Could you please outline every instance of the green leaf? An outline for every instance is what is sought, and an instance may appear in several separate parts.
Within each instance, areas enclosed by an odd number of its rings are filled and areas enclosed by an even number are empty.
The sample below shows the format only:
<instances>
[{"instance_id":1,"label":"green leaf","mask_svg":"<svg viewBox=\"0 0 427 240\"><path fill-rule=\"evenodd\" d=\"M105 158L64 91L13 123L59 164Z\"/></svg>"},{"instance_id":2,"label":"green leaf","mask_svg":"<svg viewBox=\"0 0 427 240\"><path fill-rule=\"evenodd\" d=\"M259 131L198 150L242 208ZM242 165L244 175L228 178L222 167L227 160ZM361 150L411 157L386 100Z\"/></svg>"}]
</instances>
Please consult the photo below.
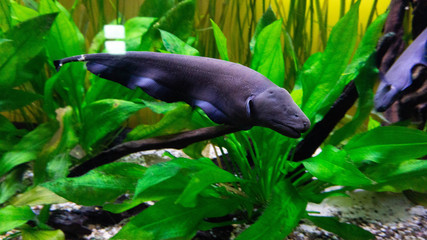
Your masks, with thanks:
<instances>
[{"instance_id":1,"label":"green leaf","mask_svg":"<svg viewBox=\"0 0 427 240\"><path fill-rule=\"evenodd\" d=\"M156 18L144 17L135 17L126 21L124 25L125 29L125 36L126 50L129 51L134 51L139 50L139 47L141 43L141 38L152 26L157 20ZM146 1L145 0L144 5Z\"/></svg>"},{"instance_id":2,"label":"green leaf","mask_svg":"<svg viewBox=\"0 0 427 240\"><path fill-rule=\"evenodd\" d=\"M28 240L65 240L65 236L64 233L60 230L39 230L27 228L21 230L23 239Z\"/></svg>"},{"instance_id":3,"label":"green leaf","mask_svg":"<svg viewBox=\"0 0 427 240\"><path fill-rule=\"evenodd\" d=\"M365 188L369 190L380 191L401 192L405 190L411 190L423 193L427 191L427 161L423 160L407 160L402 162L393 164L378 164L371 166L371 165L363 172L378 183L374 185Z\"/></svg>"},{"instance_id":4,"label":"green leaf","mask_svg":"<svg viewBox=\"0 0 427 240\"><path fill-rule=\"evenodd\" d=\"M326 145L320 154L316 156L303 161L304 166L311 174L317 178L322 181L328 182L336 185L351 186L358 186L369 185L373 182L363 174L350 160L345 150L340 150L330 145Z\"/></svg>"},{"instance_id":5,"label":"green leaf","mask_svg":"<svg viewBox=\"0 0 427 240\"><path fill-rule=\"evenodd\" d=\"M257 23L254 34L250 42L250 49L252 54L254 54L254 52L256 40L261 31L267 26L271 24L277 20L277 18L271 7L272 6L270 6L259 20Z\"/></svg>"},{"instance_id":6,"label":"green leaf","mask_svg":"<svg viewBox=\"0 0 427 240\"><path fill-rule=\"evenodd\" d=\"M82 137L82 145L87 149L91 146L109 133L119 128L121 124L133 114L144 107L144 105L122 100L114 99L104 99L92 103L84 107L82 114L83 122L83 130L84 134Z\"/></svg>"},{"instance_id":7,"label":"green leaf","mask_svg":"<svg viewBox=\"0 0 427 240\"><path fill-rule=\"evenodd\" d=\"M25 135L22 139L18 144L14 146L12 150L4 154L0 160L0 176L3 175L14 167L27 162L37 159L39 153L43 147L51 138L57 127L53 124L49 123L46 123L41 125L34 130Z\"/></svg>"},{"instance_id":8,"label":"green leaf","mask_svg":"<svg viewBox=\"0 0 427 240\"><path fill-rule=\"evenodd\" d=\"M62 197L78 204L87 205L102 205L107 202L115 200L119 196L127 192L133 191L136 185L138 179L142 177L145 171L145 167L131 163L124 163L119 162L115 163L110 163L95 169L82 176L73 178L64 178L42 184L45 187Z\"/></svg>"},{"instance_id":9,"label":"green leaf","mask_svg":"<svg viewBox=\"0 0 427 240\"><path fill-rule=\"evenodd\" d=\"M170 239L191 239L197 233L206 218L219 217L224 216L237 208L237 203L231 199L207 198L199 198L198 205L193 208L187 208L175 203L173 198L169 198L160 201L155 204L136 216L127 224L112 239Z\"/></svg>"},{"instance_id":10,"label":"green leaf","mask_svg":"<svg viewBox=\"0 0 427 240\"><path fill-rule=\"evenodd\" d=\"M54 60L59 59L66 57L77 55L84 53L84 38L73 21L70 15L66 9L57 1L47 0L40 0L39 11L42 14L59 13L55 21L52 26L51 30L47 38L46 45L46 49L50 58Z\"/></svg>"},{"instance_id":11,"label":"green leaf","mask_svg":"<svg viewBox=\"0 0 427 240\"><path fill-rule=\"evenodd\" d=\"M32 206L38 205L55 204L64 203L68 202L67 200L57 195L51 191L45 188L40 186L37 186L23 193L18 195L12 199L11 198L10 204L18 207L21 206L27 206L25 205Z\"/></svg>"},{"instance_id":12,"label":"green leaf","mask_svg":"<svg viewBox=\"0 0 427 240\"><path fill-rule=\"evenodd\" d=\"M18 167L11 171L2 181L0 185L0 204L2 204L7 201L11 197L18 191L23 190L25 187L22 180L24 172L27 168L23 167Z\"/></svg>"},{"instance_id":13,"label":"green leaf","mask_svg":"<svg viewBox=\"0 0 427 240\"><path fill-rule=\"evenodd\" d=\"M158 18L161 17L174 6L175 2L175 0L165 0L161 1L155 0L145 0L141 6L139 10L139 16L150 17L154 17Z\"/></svg>"},{"instance_id":14,"label":"green leaf","mask_svg":"<svg viewBox=\"0 0 427 240\"><path fill-rule=\"evenodd\" d=\"M43 48L44 44L44 38L48 33L51 26L57 14L52 14L42 15L24 22L16 26L5 33L5 38L12 40L12 41L3 42L0 46L0 55L2 56L0 59L0 75L2 76L0 80L0 88L11 88L31 79L28 78L16 78L16 77L20 71L25 71L24 67L32 58L36 57Z\"/></svg>"},{"instance_id":15,"label":"green leaf","mask_svg":"<svg viewBox=\"0 0 427 240\"><path fill-rule=\"evenodd\" d=\"M311 221L317 226L322 228L330 232L332 232L347 240L362 240L375 239L374 235L368 231L367 231L362 228L352 224L344 223L339 222L337 218L333 217L310 216L306 217Z\"/></svg>"},{"instance_id":16,"label":"green leaf","mask_svg":"<svg viewBox=\"0 0 427 240\"><path fill-rule=\"evenodd\" d=\"M3 89L2 93L0 96L0 112L13 110L21 108L33 102L42 98L42 96L27 91L23 91L14 89Z\"/></svg>"},{"instance_id":17,"label":"green leaf","mask_svg":"<svg viewBox=\"0 0 427 240\"><path fill-rule=\"evenodd\" d=\"M146 125L142 124L135 127L132 131L127 134L126 141L137 140L150 137L157 136L166 135L176 133L190 126L190 122L192 114L192 109L189 105L183 104L179 104L175 109L171 110L165 114L161 120L154 124L150 125Z\"/></svg>"},{"instance_id":18,"label":"green leaf","mask_svg":"<svg viewBox=\"0 0 427 240\"><path fill-rule=\"evenodd\" d=\"M9 0L0 0L0 32L5 32L11 28L12 26L11 9Z\"/></svg>"},{"instance_id":19,"label":"green leaf","mask_svg":"<svg viewBox=\"0 0 427 240\"><path fill-rule=\"evenodd\" d=\"M227 40L226 38L217 24L211 19L210 20L212 25L214 36L216 43L217 48L222 60L230 61L229 60L227 49Z\"/></svg>"},{"instance_id":20,"label":"green leaf","mask_svg":"<svg viewBox=\"0 0 427 240\"><path fill-rule=\"evenodd\" d=\"M70 151L78 144L79 140L74 129L74 119L73 110L69 105L67 108L61 108L56 110L59 127L50 141L44 145L42 150L35 162L33 166L34 178L33 180L36 185L47 180L65 177L69 173L68 170L71 164L71 158Z\"/></svg>"},{"instance_id":21,"label":"green leaf","mask_svg":"<svg viewBox=\"0 0 427 240\"><path fill-rule=\"evenodd\" d=\"M163 44L168 52L176 54L189 55L198 56L200 55L198 50L192 47L174 35L166 31L159 29L160 31L163 43Z\"/></svg>"},{"instance_id":22,"label":"green leaf","mask_svg":"<svg viewBox=\"0 0 427 240\"><path fill-rule=\"evenodd\" d=\"M149 168L144 176L138 182L135 193L135 198L147 197L149 195L145 192L151 188L154 191L157 187L157 185L173 178L178 174L182 177L185 177L185 183L179 182L176 184L177 188L181 186L181 192L175 203L179 203L186 207L194 207L196 204L196 198L201 192L213 184L223 182L235 182L240 180L232 174L218 167L210 159L204 158L196 160L181 158L177 158L167 162L154 165Z\"/></svg>"},{"instance_id":23,"label":"green leaf","mask_svg":"<svg viewBox=\"0 0 427 240\"><path fill-rule=\"evenodd\" d=\"M10 205L0 209L0 233L5 232L12 229L16 227L18 227L24 224L28 221L34 219L35 215L29 206L16 207L11 205Z\"/></svg>"},{"instance_id":24,"label":"green leaf","mask_svg":"<svg viewBox=\"0 0 427 240\"><path fill-rule=\"evenodd\" d=\"M259 72L269 79L274 83L279 86L283 86L285 74L285 69L283 56L281 46L281 42L280 38L281 34L281 29L282 21L278 20L264 28L259 35L256 40L254 55L251 64L251 68Z\"/></svg>"},{"instance_id":25,"label":"green leaf","mask_svg":"<svg viewBox=\"0 0 427 240\"><path fill-rule=\"evenodd\" d=\"M379 163L391 163L405 160L418 158L427 155L427 133L420 130L406 128L404 127L389 126L385 127L378 127L370 131L354 136L344 148L350 156L353 161L357 164L361 163L363 161L371 161Z\"/></svg>"},{"instance_id":26,"label":"green leaf","mask_svg":"<svg viewBox=\"0 0 427 240\"><path fill-rule=\"evenodd\" d=\"M340 19L336 25L332 29L326 48L324 52L312 55L306 62L303 67L302 72L297 76L302 83L303 89L303 104L302 108L313 124L317 121L316 114L323 115L325 111L329 108L340 94L349 79L343 79L341 78L353 53L357 38L357 31L359 7L360 1L357 1L351 8L344 17Z\"/></svg>"},{"instance_id":27,"label":"green leaf","mask_svg":"<svg viewBox=\"0 0 427 240\"><path fill-rule=\"evenodd\" d=\"M21 140L22 136L24 136L27 132L27 130L23 129L16 129L14 125L4 116L0 114L0 136L2 136L2 138L0 138L0 160L3 153L4 153L11 150L14 146L16 144Z\"/></svg>"},{"instance_id":28,"label":"green leaf","mask_svg":"<svg viewBox=\"0 0 427 240\"><path fill-rule=\"evenodd\" d=\"M15 1L9 1L10 3L11 11L11 15L12 25L15 25L33 18L37 17L39 14L33 9L27 7L20 4Z\"/></svg>"},{"instance_id":29,"label":"green leaf","mask_svg":"<svg viewBox=\"0 0 427 240\"><path fill-rule=\"evenodd\" d=\"M158 25L158 29L162 29L175 35L180 39L186 40L190 35L193 30L193 26L195 10L195 0L184 0L181 1L167 12L163 17L159 19Z\"/></svg>"},{"instance_id":30,"label":"green leaf","mask_svg":"<svg viewBox=\"0 0 427 240\"><path fill-rule=\"evenodd\" d=\"M304 199L301 198L293 187L289 182L281 181L274 188L271 199L263 213L255 223L237 237L237 240L244 239L250 239L254 240L261 239L265 240L268 239L285 239L288 234L297 226L305 210L307 203Z\"/></svg>"}]
</instances>

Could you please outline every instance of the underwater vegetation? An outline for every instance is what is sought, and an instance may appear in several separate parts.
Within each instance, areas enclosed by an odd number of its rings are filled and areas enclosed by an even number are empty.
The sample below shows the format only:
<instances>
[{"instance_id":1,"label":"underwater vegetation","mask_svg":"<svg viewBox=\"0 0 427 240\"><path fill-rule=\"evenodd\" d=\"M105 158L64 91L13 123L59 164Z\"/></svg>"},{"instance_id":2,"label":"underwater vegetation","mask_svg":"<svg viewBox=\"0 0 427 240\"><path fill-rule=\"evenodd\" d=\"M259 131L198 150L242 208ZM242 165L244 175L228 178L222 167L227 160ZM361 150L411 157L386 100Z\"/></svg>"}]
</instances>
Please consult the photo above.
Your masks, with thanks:
<instances>
[{"instance_id":1,"label":"underwater vegetation","mask_svg":"<svg viewBox=\"0 0 427 240\"><path fill-rule=\"evenodd\" d=\"M206 4L192 0L144 1L138 4L138 16L127 18L120 12L126 6L125 1L109 1L114 10L113 19L103 13L104 1L76 1L66 7L54 0L22 1L0 0L0 89L0 234L15 229L10 239L21 236L25 239L64 239L72 232L50 226L51 204L70 202L86 206L95 206L116 214L134 212L128 221L112 239L191 239L200 231L235 224L250 225L236 239L285 239L303 218L346 239L373 239L372 233L355 226L305 210L308 203L320 203L323 199L357 189L397 192L411 191L423 194L427 193L427 161L420 159L427 154L427 135L424 121L416 127L408 120L389 125L374 109L374 87L379 78L377 44L382 41L384 25L393 9L378 13L375 2L369 12L365 27L360 28L362 1L342 1L337 22L332 26L328 25L327 5L317 1L290 1L285 9L283 1L230 1L228 5L213 1ZM263 118L283 102L275 98L267 104L257 102L256 97L235 107L230 103L216 108L227 100L233 102L245 89L230 88L231 84L212 74L211 81L220 81L214 95L201 102L193 101L213 93L197 71L213 63L240 69L235 75L258 75L263 81L249 84L251 91L272 87L284 95L286 104L299 111L299 120L292 119L303 126L284 130L265 123ZM105 42L124 42L127 51L134 51L137 56L160 56L168 68L157 73L169 81L171 72L187 76L198 76L189 84L183 80L180 92L170 91L154 79L142 79L140 88L128 89L129 82L121 82L123 69L138 71L142 63L126 63L118 70L98 70L115 58L119 63L125 55L105 55ZM178 158L169 154L172 160L146 167L136 163L119 161L120 157L139 151L169 147L183 149L189 158ZM229 36L224 13L215 18L216 12L236 12L238 33ZM124 26L124 36L114 40L105 36L104 24ZM202 151L209 143L219 147L216 161L203 156ZM62 61L89 60L88 67L81 63L63 64L58 72L53 61L73 56L78 57ZM84 7L91 19L79 22L72 17ZM187 62L194 66L179 71L173 61ZM425 78L425 68L416 73L410 72L412 80ZM248 107L259 122L246 124ZM150 200L156 203L141 211L133 211ZM398 61L409 64L425 63L425 59L408 63L409 57ZM95 62L97 56L108 56L102 64ZM199 56L210 57L201 67ZM186 93L184 98L177 97L181 91ZM84 21L87 28L77 27ZM39 212L33 206L43 206Z\"/></svg>"}]
</instances>

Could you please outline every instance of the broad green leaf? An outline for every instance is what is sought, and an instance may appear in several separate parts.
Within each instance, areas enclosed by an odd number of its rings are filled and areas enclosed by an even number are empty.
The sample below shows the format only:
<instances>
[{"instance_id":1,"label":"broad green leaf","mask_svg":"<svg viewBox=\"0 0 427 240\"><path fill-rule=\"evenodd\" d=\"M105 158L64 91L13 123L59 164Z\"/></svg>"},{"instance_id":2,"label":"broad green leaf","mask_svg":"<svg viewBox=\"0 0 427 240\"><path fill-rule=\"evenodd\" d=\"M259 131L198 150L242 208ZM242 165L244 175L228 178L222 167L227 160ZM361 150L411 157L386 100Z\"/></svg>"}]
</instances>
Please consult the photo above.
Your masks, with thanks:
<instances>
[{"instance_id":1,"label":"broad green leaf","mask_svg":"<svg viewBox=\"0 0 427 240\"><path fill-rule=\"evenodd\" d=\"M189 55L198 56L200 55L198 50L192 47L174 35L166 31L159 29L160 31L162 40L165 47L168 52L176 54Z\"/></svg>"},{"instance_id":2,"label":"broad green leaf","mask_svg":"<svg viewBox=\"0 0 427 240\"><path fill-rule=\"evenodd\" d=\"M360 1L357 1L351 8L344 17L339 20L332 30L325 50L323 53L312 55L305 63L302 71L297 77L302 81L303 91L303 109L305 113L312 122L312 124L316 122L316 114L324 114L324 111L330 107L342 91L347 82L341 79L342 76L353 53L357 38L357 31L359 7Z\"/></svg>"},{"instance_id":3,"label":"broad green leaf","mask_svg":"<svg viewBox=\"0 0 427 240\"><path fill-rule=\"evenodd\" d=\"M15 144L17 144L21 139L27 132L27 130L23 129L19 129L19 130L4 116L0 114L0 136L2 136L0 139L0 159L3 154L4 153L11 150Z\"/></svg>"},{"instance_id":4,"label":"broad green leaf","mask_svg":"<svg viewBox=\"0 0 427 240\"><path fill-rule=\"evenodd\" d=\"M158 18L161 17L168 11L173 7L176 1L174 0L165 0L161 1L155 0L145 0L141 6L139 10L139 16L150 17L154 17Z\"/></svg>"},{"instance_id":5,"label":"broad green leaf","mask_svg":"<svg viewBox=\"0 0 427 240\"><path fill-rule=\"evenodd\" d=\"M30 190L16 196L12 199L11 198L10 204L18 207L23 206L27 206L25 205L32 206L38 205L55 204L64 203L68 202L67 200L57 195L51 191L46 188L40 186L36 186Z\"/></svg>"},{"instance_id":6,"label":"broad green leaf","mask_svg":"<svg viewBox=\"0 0 427 240\"><path fill-rule=\"evenodd\" d=\"M22 180L23 180L23 177L24 171L28 168L24 167L18 167L14 169L2 180L2 181L0 185L0 204L2 204L5 202L17 192L24 189L25 187Z\"/></svg>"},{"instance_id":7,"label":"broad green leaf","mask_svg":"<svg viewBox=\"0 0 427 240\"><path fill-rule=\"evenodd\" d=\"M338 145L342 141L354 135L358 129L365 121L369 116L373 106L374 105L373 100L374 95L373 90L374 85L377 80L378 76L378 72L375 63L375 54L372 54L369 63L366 64L364 68L361 69L359 74L354 81L357 87L359 99L357 103L357 109L351 121L333 133L328 142L328 144L334 145Z\"/></svg>"},{"instance_id":8,"label":"broad green leaf","mask_svg":"<svg viewBox=\"0 0 427 240\"><path fill-rule=\"evenodd\" d=\"M229 60L227 49L227 40L226 38L217 24L211 19L210 20L212 25L214 36L216 43L217 48L222 60L230 61Z\"/></svg>"},{"instance_id":9,"label":"broad green leaf","mask_svg":"<svg viewBox=\"0 0 427 240\"><path fill-rule=\"evenodd\" d=\"M305 210L307 203L304 199L301 198L291 184L281 180L274 188L271 199L263 213L255 223L237 237L237 240L244 239L261 240L272 239L285 239L288 234L297 226Z\"/></svg>"},{"instance_id":10,"label":"broad green leaf","mask_svg":"<svg viewBox=\"0 0 427 240\"><path fill-rule=\"evenodd\" d=\"M159 20L158 25L158 29L164 30L173 34L179 38L185 41L190 35L193 30L193 26L195 10L195 0L182 0L167 12Z\"/></svg>"},{"instance_id":11,"label":"broad green leaf","mask_svg":"<svg viewBox=\"0 0 427 240\"><path fill-rule=\"evenodd\" d=\"M401 192L405 190L411 190L423 193L427 192L427 161L423 160L409 160L398 163L392 164L385 164L371 165L363 172L378 183L374 185L367 187L368 190L380 191Z\"/></svg>"},{"instance_id":12,"label":"broad green leaf","mask_svg":"<svg viewBox=\"0 0 427 240\"><path fill-rule=\"evenodd\" d=\"M372 184L372 181L361 172L350 160L345 150L340 150L330 145L327 145L320 154L316 156L303 161L304 167L314 176L320 180L331 183L336 185L351 186L355 187Z\"/></svg>"},{"instance_id":13,"label":"broad green leaf","mask_svg":"<svg viewBox=\"0 0 427 240\"><path fill-rule=\"evenodd\" d=\"M255 44L257 38L261 31L267 26L271 24L277 20L277 18L275 14L272 10L271 6L270 6L259 20L257 23L253 37L251 38L250 45L250 49L252 54L254 54Z\"/></svg>"},{"instance_id":14,"label":"broad green leaf","mask_svg":"<svg viewBox=\"0 0 427 240\"><path fill-rule=\"evenodd\" d=\"M378 127L370 131L354 136L344 148L350 156L353 161L358 164L364 161L370 161L380 163L391 163L405 160L414 159L427 155L427 133L420 130L413 129L402 127L389 126L385 127Z\"/></svg>"},{"instance_id":15,"label":"broad green leaf","mask_svg":"<svg viewBox=\"0 0 427 240\"><path fill-rule=\"evenodd\" d=\"M15 25L28 20L36 17L39 15L35 10L22 5L23 4L20 4L15 1L10 1L11 15L12 25Z\"/></svg>"},{"instance_id":16,"label":"broad green leaf","mask_svg":"<svg viewBox=\"0 0 427 240\"><path fill-rule=\"evenodd\" d=\"M60 108L56 110L57 115L56 119L59 124L59 128L48 143L44 145L42 150L35 162L33 166L34 177L33 181L36 184L50 180L64 177L69 173L68 169L71 164L71 158L70 151L78 144L79 140L74 128L74 120L73 109L69 106L65 108Z\"/></svg>"},{"instance_id":17,"label":"broad green leaf","mask_svg":"<svg viewBox=\"0 0 427 240\"><path fill-rule=\"evenodd\" d=\"M102 205L107 202L115 200L119 196L125 193L133 191L136 185L138 179L142 177L145 171L145 167L131 163L122 163L118 162L108 164L95 169L82 176L73 178L64 178L42 184L45 187L62 197L78 204L87 205Z\"/></svg>"},{"instance_id":18,"label":"broad green leaf","mask_svg":"<svg viewBox=\"0 0 427 240\"><path fill-rule=\"evenodd\" d=\"M40 0L39 12L42 14L59 13L55 21L52 26L51 30L47 38L46 46L49 58L55 60L84 53L84 38L73 21L70 15L66 9L57 1L47 0Z\"/></svg>"},{"instance_id":19,"label":"broad green leaf","mask_svg":"<svg viewBox=\"0 0 427 240\"><path fill-rule=\"evenodd\" d=\"M237 208L238 202L234 201L231 199L209 198L199 198L198 205L193 208L187 208L175 203L173 198L168 198L158 202L133 218L112 239L145 239L149 240L160 239L190 239L195 236L195 235L205 221L206 218L219 217L224 216L231 212Z\"/></svg>"},{"instance_id":20,"label":"broad green leaf","mask_svg":"<svg viewBox=\"0 0 427 240\"><path fill-rule=\"evenodd\" d=\"M180 104L174 109L166 113L160 121L154 124L150 125L145 125L141 124L136 127L130 132L127 134L126 141L137 140L150 137L157 136L166 135L176 133L190 126L190 124L192 113L192 108L188 105L184 104Z\"/></svg>"},{"instance_id":21,"label":"broad green leaf","mask_svg":"<svg viewBox=\"0 0 427 240\"><path fill-rule=\"evenodd\" d=\"M251 64L251 68L259 72L269 79L274 83L279 86L283 86L285 74L285 69L280 37L281 35L281 29L282 21L278 20L264 28L257 37L255 46L254 55Z\"/></svg>"},{"instance_id":22,"label":"broad green leaf","mask_svg":"<svg viewBox=\"0 0 427 240\"><path fill-rule=\"evenodd\" d=\"M144 34L150 29L157 19L156 18L144 17L135 17L126 21L124 25L125 29L125 36L126 50L129 51L134 51L139 50L139 47L141 43L141 38L143 34Z\"/></svg>"},{"instance_id":23,"label":"broad green leaf","mask_svg":"<svg viewBox=\"0 0 427 240\"><path fill-rule=\"evenodd\" d=\"M167 162L154 165L149 168L143 178L139 179L135 194L135 198L145 197L149 195L145 191L151 188L154 191L157 185L163 182L171 179L178 175L185 177L184 182L185 180L184 186L180 181L178 186L182 186L180 195L175 203L179 203L186 207L194 207L196 204L196 199L199 194L208 187L213 184L223 182L234 182L239 180L234 175L218 167L209 159L203 158L196 160L181 158L177 158Z\"/></svg>"},{"instance_id":24,"label":"broad green leaf","mask_svg":"<svg viewBox=\"0 0 427 240\"><path fill-rule=\"evenodd\" d=\"M56 16L56 13L39 16L26 21L16 26L5 33L5 38L12 40L12 41L3 42L0 46L0 55L2 56L0 59L0 75L2 76L0 80L0 87L5 88L11 88L31 79L25 78L16 78L16 77L20 71L25 71L24 67L31 59L37 56L44 46L44 38L48 33L51 26Z\"/></svg>"},{"instance_id":25,"label":"broad green leaf","mask_svg":"<svg viewBox=\"0 0 427 240\"><path fill-rule=\"evenodd\" d=\"M345 223L339 222L337 218L333 217L310 216L306 217L311 221L317 226L326 230L334 233L347 240L362 240L375 239L374 235L368 231L362 228L352 224Z\"/></svg>"},{"instance_id":26,"label":"broad green leaf","mask_svg":"<svg viewBox=\"0 0 427 240\"><path fill-rule=\"evenodd\" d=\"M0 96L0 112L8 111L18 109L23 107L33 102L42 98L42 96L26 91L19 90L13 89L3 89L2 93Z\"/></svg>"},{"instance_id":27,"label":"broad green leaf","mask_svg":"<svg viewBox=\"0 0 427 240\"><path fill-rule=\"evenodd\" d=\"M382 14L369 26L353 58L351 63L347 68L342 78L346 78L345 83L353 79L355 83L358 92L359 98L357 111L351 122L347 124L342 128L335 132L331 138L329 144L336 145L341 141L349 137L355 133L358 127L368 118L373 105L373 88L377 78L378 74L376 70L375 55L377 43L382 33L382 31L387 15L388 14Z\"/></svg>"},{"instance_id":28,"label":"broad green leaf","mask_svg":"<svg viewBox=\"0 0 427 240\"><path fill-rule=\"evenodd\" d=\"M37 159L38 154L42 149L45 144L50 140L57 127L56 124L46 123L41 125L34 130L25 135L18 144L17 144L8 152L3 155L0 159L0 176L3 175L14 167L27 162Z\"/></svg>"},{"instance_id":29,"label":"broad green leaf","mask_svg":"<svg viewBox=\"0 0 427 240\"><path fill-rule=\"evenodd\" d=\"M43 106L44 110L51 119L54 119L56 115L55 111L58 107L58 106L54 99L54 89L55 85L60 78L61 78L63 74L67 74L69 67L69 65L63 66L64 70L60 71L56 73L50 78L45 82L44 89L44 101Z\"/></svg>"},{"instance_id":30,"label":"broad green leaf","mask_svg":"<svg viewBox=\"0 0 427 240\"><path fill-rule=\"evenodd\" d=\"M82 114L83 122L83 130L84 134L82 137L82 145L86 148L90 148L91 146L109 133L119 128L121 124L133 114L144 107L144 105L122 100L114 99L104 99L92 103L84 107Z\"/></svg>"},{"instance_id":31,"label":"broad green leaf","mask_svg":"<svg viewBox=\"0 0 427 240\"><path fill-rule=\"evenodd\" d=\"M65 236L64 233L60 230L39 230L27 228L21 230L23 239L28 240L65 240Z\"/></svg>"},{"instance_id":32,"label":"broad green leaf","mask_svg":"<svg viewBox=\"0 0 427 240\"><path fill-rule=\"evenodd\" d=\"M34 219L35 215L29 206L16 207L11 205L10 205L0 209L0 233L5 232L12 229L16 227L18 227L24 224L28 221Z\"/></svg>"}]
</instances>

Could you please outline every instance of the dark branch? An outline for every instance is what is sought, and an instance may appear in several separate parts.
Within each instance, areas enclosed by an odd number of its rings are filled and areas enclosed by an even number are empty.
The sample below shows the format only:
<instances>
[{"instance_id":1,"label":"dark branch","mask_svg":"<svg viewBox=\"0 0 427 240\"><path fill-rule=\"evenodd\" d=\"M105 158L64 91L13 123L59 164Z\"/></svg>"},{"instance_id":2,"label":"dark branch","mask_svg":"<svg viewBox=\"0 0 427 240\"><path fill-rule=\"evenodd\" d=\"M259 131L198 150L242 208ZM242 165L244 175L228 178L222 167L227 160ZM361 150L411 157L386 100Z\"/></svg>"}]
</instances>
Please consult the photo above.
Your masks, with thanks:
<instances>
[{"instance_id":1,"label":"dark branch","mask_svg":"<svg viewBox=\"0 0 427 240\"><path fill-rule=\"evenodd\" d=\"M95 168L114 161L122 157L136 152L155 149L172 148L181 149L193 143L218 137L227 134L239 131L242 129L234 126L223 125L219 126L208 127L190 131L164 136L128 142L123 143L107 150L103 152L73 169L71 171L68 177L73 177L80 176Z\"/></svg>"}]
</instances>

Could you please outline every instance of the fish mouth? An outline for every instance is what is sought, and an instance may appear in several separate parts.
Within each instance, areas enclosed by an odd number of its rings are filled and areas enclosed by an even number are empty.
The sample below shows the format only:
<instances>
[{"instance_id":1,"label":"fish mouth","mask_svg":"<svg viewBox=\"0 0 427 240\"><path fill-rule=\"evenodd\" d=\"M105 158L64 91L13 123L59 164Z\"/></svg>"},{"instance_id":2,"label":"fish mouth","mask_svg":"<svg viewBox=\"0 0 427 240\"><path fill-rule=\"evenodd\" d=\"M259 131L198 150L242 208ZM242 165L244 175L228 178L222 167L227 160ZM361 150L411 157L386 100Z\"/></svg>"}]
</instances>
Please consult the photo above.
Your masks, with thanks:
<instances>
[{"instance_id":1,"label":"fish mouth","mask_svg":"<svg viewBox=\"0 0 427 240\"><path fill-rule=\"evenodd\" d=\"M270 120L273 122L272 127L272 129L278 132L283 135L293 138L297 138L301 137L301 132L303 132L303 130L287 125L284 124L276 120Z\"/></svg>"}]
</instances>

